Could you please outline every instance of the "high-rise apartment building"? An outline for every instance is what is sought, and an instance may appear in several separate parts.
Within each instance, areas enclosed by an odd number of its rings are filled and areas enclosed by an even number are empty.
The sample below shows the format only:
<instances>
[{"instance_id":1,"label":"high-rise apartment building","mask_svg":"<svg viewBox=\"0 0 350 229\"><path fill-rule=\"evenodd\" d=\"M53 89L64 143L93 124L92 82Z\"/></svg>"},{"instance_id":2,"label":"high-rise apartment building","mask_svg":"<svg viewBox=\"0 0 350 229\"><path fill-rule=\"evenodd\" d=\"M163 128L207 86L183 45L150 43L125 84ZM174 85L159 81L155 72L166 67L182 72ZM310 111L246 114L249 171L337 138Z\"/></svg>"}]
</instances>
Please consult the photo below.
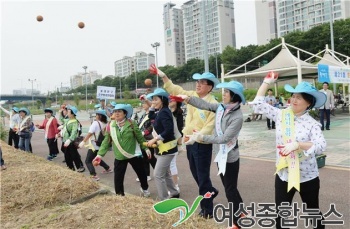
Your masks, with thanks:
<instances>
[{"instance_id":1,"label":"high-rise apartment building","mask_svg":"<svg viewBox=\"0 0 350 229\"><path fill-rule=\"evenodd\" d=\"M85 76L85 72L81 73L79 73L70 77L70 84L72 89L74 89L78 87L82 86L86 84L93 84L95 80L100 79L102 79L102 75L98 74L97 71L90 71L86 73L86 78Z\"/></svg>"},{"instance_id":2,"label":"high-rise apartment building","mask_svg":"<svg viewBox=\"0 0 350 229\"><path fill-rule=\"evenodd\" d=\"M186 62L191 59L195 58L204 59L204 49L208 50L208 55L214 55L223 51L228 46L236 47L236 42L233 0L214 0L210 1L204 0L191 0L186 2L181 6L181 10L175 8L173 3L168 3L164 5L164 11L163 15L165 35L166 64L178 66ZM204 32L206 32L206 40L204 40Z\"/></svg>"},{"instance_id":3,"label":"high-rise apartment building","mask_svg":"<svg viewBox=\"0 0 350 229\"><path fill-rule=\"evenodd\" d=\"M184 3L181 7L183 11L184 34L185 44L186 61L195 58L203 59L205 42L207 47L208 55L215 55L216 53L220 53L228 46L236 47L235 25L234 14L234 5L233 0L218 0L212 1L200 0L191 0ZM204 30L205 28L207 37L206 42L203 38Z\"/></svg>"},{"instance_id":4,"label":"high-rise apartment building","mask_svg":"<svg viewBox=\"0 0 350 229\"><path fill-rule=\"evenodd\" d=\"M183 17L182 10L174 7L177 4L169 3L165 3L163 9L164 34L165 38L165 46L166 62L168 65L172 65L176 67L183 65L185 62L185 53L184 36L183 21Z\"/></svg>"},{"instance_id":5,"label":"high-rise apartment building","mask_svg":"<svg viewBox=\"0 0 350 229\"><path fill-rule=\"evenodd\" d=\"M263 45L269 43L271 39L273 39L277 38L277 28L276 7L276 2L273 0L255 0L254 3L255 11L256 27L257 41L257 45Z\"/></svg>"},{"instance_id":6,"label":"high-rise apartment building","mask_svg":"<svg viewBox=\"0 0 350 229\"><path fill-rule=\"evenodd\" d=\"M155 63L155 56L152 54L147 54L144 52L137 52L134 57L124 56L123 59L122 59L115 61L115 76L118 77L125 77L129 76L134 72L138 72L143 70L147 70L151 64Z\"/></svg>"},{"instance_id":7,"label":"high-rise apartment building","mask_svg":"<svg viewBox=\"0 0 350 229\"><path fill-rule=\"evenodd\" d=\"M278 35L279 37L283 36L289 32L294 31L306 31L316 26L320 25L324 23L329 23L331 19L331 10L333 14L333 20L345 19L350 17L350 1L346 0L301 0L297 1L293 0L277 0L276 9L278 19L277 24Z\"/></svg>"}]
</instances>

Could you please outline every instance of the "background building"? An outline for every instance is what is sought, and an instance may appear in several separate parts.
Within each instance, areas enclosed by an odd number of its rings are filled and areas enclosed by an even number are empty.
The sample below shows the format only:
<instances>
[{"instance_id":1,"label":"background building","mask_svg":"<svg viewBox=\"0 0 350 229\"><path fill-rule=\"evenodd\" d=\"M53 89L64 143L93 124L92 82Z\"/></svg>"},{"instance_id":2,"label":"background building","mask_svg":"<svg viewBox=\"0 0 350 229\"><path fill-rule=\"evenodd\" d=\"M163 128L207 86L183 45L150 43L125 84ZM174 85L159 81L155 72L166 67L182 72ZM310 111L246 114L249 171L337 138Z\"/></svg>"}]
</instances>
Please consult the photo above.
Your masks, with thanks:
<instances>
[{"instance_id":1,"label":"background building","mask_svg":"<svg viewBox=\"0 0 350 229\"><path fill-rule=\"evenodd\" d=\"M273 39L277 38L277 28L276 7L276 2L273 0L255 0L254 3L256 19L256 27L257 41L257 45L263 45L269 43L271 39Z\"/></svg>"},{"instance_id":2,"label":"background building","mask_svg":"<svg viewBox=\"0 0 350 229\"><path fill-rule=\"evenodd\" d=\"M137 52L134 57L124 56L123 59L122 59L115 61L115 76L118 77L125 77L130 76L133 72L137 71L136 72L149 69L149 66L154 63L155 63L155 56L152 54L147 54L144 52Z\"/></svg>"},{"instance_id":3,"label":"background building","mask_svg":"<svg viewBox=\"0 0 350 229\"><path fill-rule=\"evenodd\" d=\"M166 59L166 64L177 66L181 65L193 58L204 59L204 49L208 50L208 55L214 55L223 51L228 46L236 47L235 21L234 18L234 5L233 0L217 0L213 1L201 0L191 0L186 2L181 6L181 10L174 7L174 3L168 3L164 5L163 13ZM203 39L204 33L206 30L206 40Z\"/></svg>"},{"instance_id":4,"label":"background building","mask_svg":"<svg viewBox=\"0 0 350 229\"><path fill-rule=\"evenodd\" d=\"M98 71L91 71L87 72L86 77L85 76L85 72L79 73L70 77L70 84L72 89L74 89L78 87L82 86L86 84L93 84L95 80L100 79L102 79L102 75L100 75L96 72Z\"/></svg>"},{"instance_id":5,"label":"background building","mask_svg":"<svg viewBox=\"0 0 350 229\"><path fill-rule=\"evenodd\" d=\"M165 38L165 47L166 61L167 65L171 65L177 67L185 64L185 51L184 36L183 21L183 17L182 10L174 7L177 4L169 3L165 3L163 9L164 34Z\"/></svg>"},{"instance_id":6,"label":"background building","mask_svg":"<svg viewBox=\"0 0 350 229\"><path fill-rule=\"evenodd\" d=\"M288 0L277 0L277 8L276 8L278 20L277 21L277 28L279 37L283 36L289 32L294 31L306 31L314 27L324 23L329 23L331 19L331 10L333 7L333 20L345 19L350 17L350 1L346 0L331 0L333 1L325 0L294 1Z\"/></svg>"}]
</instances>

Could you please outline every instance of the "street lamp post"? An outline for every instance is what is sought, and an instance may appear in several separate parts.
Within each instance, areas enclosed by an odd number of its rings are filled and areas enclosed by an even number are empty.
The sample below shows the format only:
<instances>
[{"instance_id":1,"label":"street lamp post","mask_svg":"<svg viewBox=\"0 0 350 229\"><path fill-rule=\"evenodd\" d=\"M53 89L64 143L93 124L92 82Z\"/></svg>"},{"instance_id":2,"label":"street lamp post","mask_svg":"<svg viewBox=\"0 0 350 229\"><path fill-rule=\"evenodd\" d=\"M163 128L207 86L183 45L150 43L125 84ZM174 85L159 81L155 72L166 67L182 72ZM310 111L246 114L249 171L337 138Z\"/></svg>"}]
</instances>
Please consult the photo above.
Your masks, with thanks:
<instances>
[{"instance_id":1,"label":"street lamp post","mask_svg":"<svg viewBox=\"0 0 350 229\"><path fill-rule=\"evenodd\" d=\"M29 83L30 81L32 85L31 93L32 99L32 107L34 107L34 102L33 89L33 83L37 80L35 79L28 79Z\"/></svg>"},{"instance_id":2,"label":"street lamp post","mask_svg":"<svg viewBox=\"0 0 350 229\"><path fill-rule=\"evenodd\" d=\"M86 69L87 71L87 66L85 66L81 67L85 70L85 90L86 104L86 112L87 110L87 78L86 73L87 75Z\"/></svg>"},{"instance_id":3,"label":"street lamp post","mask_svg":"<svg viewBox=\"0 0 350 229\"><path fill-rule=\"evenodd\" d=\"M217 59L218 53L215 53L216 65L216 77L219 78L218 73L218 64Z\"/></svg>"},{"instance_id":4,"label":"street lamp post","mask_svg":"<svg viewBox=\"0 0 350 229\"><path fill-rule=\"evenodd\" d=\"M158 67L157 51L157 49L160 45L160 43L158 42L154 42L156 43L150 45L154 48L155 48L156 52L156 66ZM157 89L159 86L158 79L159 77L158 76L156 77Z\"/></svg>"},{"instance_id":5,"label":"street lamp post","mask_svg":"<svg viewBox=\"0 0 350 229\"><path fill-rule=\"evenodd\" d=\"M136 100L138 96L137 93L137 73L135 68L135 90ZM157 78L158 78L158 77L157 76Z\"/></svg>"}]
</instances>

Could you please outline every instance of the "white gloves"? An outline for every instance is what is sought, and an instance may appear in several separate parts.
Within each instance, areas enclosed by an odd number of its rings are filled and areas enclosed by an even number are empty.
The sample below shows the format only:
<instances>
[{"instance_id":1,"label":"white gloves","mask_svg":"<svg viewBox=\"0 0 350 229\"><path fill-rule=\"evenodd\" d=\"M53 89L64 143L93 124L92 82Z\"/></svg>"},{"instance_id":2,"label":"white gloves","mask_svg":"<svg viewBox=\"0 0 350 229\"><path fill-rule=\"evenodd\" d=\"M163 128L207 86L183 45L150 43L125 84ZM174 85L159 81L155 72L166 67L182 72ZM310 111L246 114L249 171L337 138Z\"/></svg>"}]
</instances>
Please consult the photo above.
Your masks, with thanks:
<instances>
[{"instance_id":1,"label":"white gloves","mask_svg":"<svg viewBox=\"0 0 350 229\"><path fill-rule=\"evenodd\" d=\"M68 147L70 145L71 141L70 139L67 139L64 144L64 147Z\"/></svg>"},{"instance_id":2,"label":"white gloves","mask_svg":"<svg viewBox=\"0 0 350 229\"><path fill-rule=\"evenodd\" d=\"M184 144L187 145L191 145L195 143L196 142L202 142L203 140L203 136L205 136L199 133L195 133L192 135L186 135L184 139ZM189 138L188 140L185 138Z\"/></svg>"},{"instance_id":3,"label":"white gloves","mask_svg":"<svg viewBox=\"0 0 350 229\"><path fill-rule=\"evenodd\" d=\"M270 85L270 84L274 83L277 79L278 77L278 73L271 71L265 76L265 77L263 82Z\"/></svg>"},{"instance_id":4,"label":"white gloves","mask_svg":"<svg viewBox=\"0 0 350 229\"><path fill-rule=\"evenodd\" d=\"M85 143L83 140L82 142L80 142L78 146L79 148L83 148Z\"/></svg>"},{"instance_id":5,"label":"white gloves","mask_svg":"<svg viewBox=\"0 0 350 229\"><path fill-rule=\"evenodd\" d=\"M299 148L299 143L297 142L290 142L292 143L288 143L284 145L279 146L278 148L280 148L280 153L282 156L286 156L290 154L290 153L299 149L300 147Z\"/></svg>"},{"instance_id":6,"label":"white gloves","mask_svg":"<svg viewBox=\"0 0 350 229\"><path fill-rule=\"evenodd\" d=\"M61 125L56 129L61 130L62 130L64 126L65 125Z\"/></svg>"},{"instance_id":7,"label":"white gloves","mask_svg":"<svg viewBox=\"0 0 350 229\"><path fill-rule=\"evenodd\" d=\"M151 152L149 149L146 149L145 151L147 155L148 159L150 159L152 157Z\"/></svg>"},{"instance_id":8,"label":"white gloves","mask_svg":"<svg viewBox=\"0 0 350 229\"><path fill-rule=\"evenodd\" d=\"M182 98L183 100L187 100L189 97L186 95L182 95L180 94L175 96Z\"/></svg>"}]
</instances>

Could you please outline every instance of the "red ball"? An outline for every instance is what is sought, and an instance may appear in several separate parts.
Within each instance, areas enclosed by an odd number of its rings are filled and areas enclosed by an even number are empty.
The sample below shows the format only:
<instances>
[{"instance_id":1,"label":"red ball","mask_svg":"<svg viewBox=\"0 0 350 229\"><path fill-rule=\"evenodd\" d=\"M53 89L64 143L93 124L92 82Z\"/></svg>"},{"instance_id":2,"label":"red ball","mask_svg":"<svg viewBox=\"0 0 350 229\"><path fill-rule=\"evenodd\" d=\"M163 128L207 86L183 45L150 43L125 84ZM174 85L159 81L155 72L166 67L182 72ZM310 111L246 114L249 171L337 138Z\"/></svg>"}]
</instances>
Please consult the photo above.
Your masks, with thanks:
<instances>
[{"instance_id":1,"label":"red ball","mask_svg":"<svg viewBox=\"0 0 350 229\"><path fill-rule=\"evenodd\" d=\"M79 22L78 25L78 27L82 29L83 27L84 29L85 25L83 22Z\"/></svg>"}]
</instances>

